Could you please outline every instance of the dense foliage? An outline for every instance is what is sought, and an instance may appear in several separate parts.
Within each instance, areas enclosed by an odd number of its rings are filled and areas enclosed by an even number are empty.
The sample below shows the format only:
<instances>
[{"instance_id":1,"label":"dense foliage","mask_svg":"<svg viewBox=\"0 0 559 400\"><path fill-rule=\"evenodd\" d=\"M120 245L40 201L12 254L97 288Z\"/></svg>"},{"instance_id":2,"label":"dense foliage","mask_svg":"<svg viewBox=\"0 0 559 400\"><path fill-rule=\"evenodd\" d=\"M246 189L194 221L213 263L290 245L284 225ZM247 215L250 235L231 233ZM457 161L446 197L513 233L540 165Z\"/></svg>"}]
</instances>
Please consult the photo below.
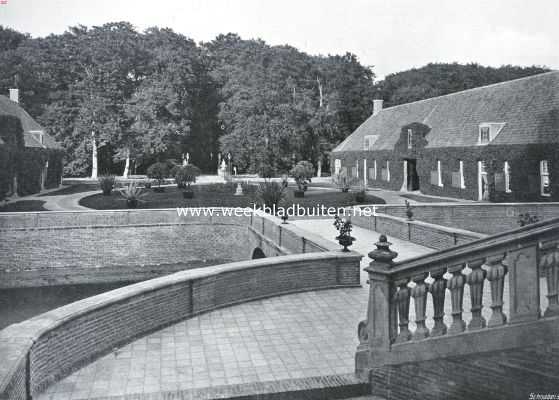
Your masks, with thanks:
<instances>
[{"instance_id":1,"label":"dense foliage","mask_svg":"<svg viewBox=\"0 0 559 400\"><path fill-rule=\"evenodd\" d=\"M464 65L456 63L431 63L423 67L387 75L384 80L375 83L375 97L385 99L385 106L393 106L448 94L473 88L528 76L548 71L549 69L535 66L527 67L522 67L507 65L496 68L483 66L473 63Z\"/></svg>"},{"instance_id":2,"label":"dense foliage","mask_svg":"<svg viewBox=\"0 0 559 400\"><path fill-rule=\"evenodd\" d=\"M130 23L118 22L93 27L75 26L61 34L35 39L6 28L0 29L0 93L7 93L8 88L19 86L22 105L62 143L68 155L66 174L87 175L91 168L92 133L99 147L99 169L111 173L121 173L127 156L133 160L133 172L145 172L147 166L160 159L172 159L178 162L188 153L192 162L207 171L217 169L220 152L232 154L232 162L240 172L258 172L265 166L275 173L289 170L296 161L303 159L327 163L329 150L354 130L370 114L374 74L370 69L361 65L354 55L334 56L311 56L287 46L271 46L260 40L244 40L233 34L218 36L214 41L197 45L191 40L168 29L151 28L139 33Z\"/></svg>"},{"instance_id":3,"label":"dense foliage","mask_svg":"<svg viewBox=\"0 0 559 400\"><path fill-rule=\"evenodd\" d=\"M371 114L373 97L383 97L389 106L542 72L543 68L506 66L499 68L482 67L476 64L430 64L421 68L390 75L375 85L373 71L360 63L354 54L312 56L289 46L271 46L261 40L244 40L235 34L219 35L215 40L197 45L194 41L169 29L152 28L139 32L128 22L116 22L94 27L75 26L60 34L35 39L0 25L0 94L17 85L23 107L53 134L63 146L67 156L65 171L67 175L88 175L91 169L92 133L98 145L99 170L113 174L122 174L126 159L132 159L132 173L145 173L148 166L159 160L173 160L176 165L188 154L191 162L205 171L216 171L222 155L231 154L231 162L239 172L258 172L268 176L286 173L300 160L309 160L317 170L320 164L329 171L329 151L357 128Z\"/></svg>"}]
</instances>

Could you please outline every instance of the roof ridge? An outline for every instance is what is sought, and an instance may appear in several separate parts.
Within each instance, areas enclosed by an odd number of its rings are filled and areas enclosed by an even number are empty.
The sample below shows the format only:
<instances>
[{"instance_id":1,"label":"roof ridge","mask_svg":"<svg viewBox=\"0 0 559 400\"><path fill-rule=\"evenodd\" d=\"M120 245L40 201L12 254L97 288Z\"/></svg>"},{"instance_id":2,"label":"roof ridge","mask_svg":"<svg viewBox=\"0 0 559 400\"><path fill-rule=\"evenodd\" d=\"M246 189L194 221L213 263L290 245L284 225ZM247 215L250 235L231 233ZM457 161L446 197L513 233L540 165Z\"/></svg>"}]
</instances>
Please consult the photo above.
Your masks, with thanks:
<instances>
[{"instance_id":1,"label":"roof ridge","mask_svg":"<svg viewBox=\"0 0 559 400\"><path fill-rule=\"evenodd\" d=\"M551 71L545 72L537 74L514 79L495 83L483 86L476 87L442 95L419 100L412 102L405 103L385 108L381 111L394 109L400 107L421 103L452 96L484 89L500 86L520 81L531 79L542 76L547 75L559 74L559 70L553 70Z\"/></svg>"}]
</instances>

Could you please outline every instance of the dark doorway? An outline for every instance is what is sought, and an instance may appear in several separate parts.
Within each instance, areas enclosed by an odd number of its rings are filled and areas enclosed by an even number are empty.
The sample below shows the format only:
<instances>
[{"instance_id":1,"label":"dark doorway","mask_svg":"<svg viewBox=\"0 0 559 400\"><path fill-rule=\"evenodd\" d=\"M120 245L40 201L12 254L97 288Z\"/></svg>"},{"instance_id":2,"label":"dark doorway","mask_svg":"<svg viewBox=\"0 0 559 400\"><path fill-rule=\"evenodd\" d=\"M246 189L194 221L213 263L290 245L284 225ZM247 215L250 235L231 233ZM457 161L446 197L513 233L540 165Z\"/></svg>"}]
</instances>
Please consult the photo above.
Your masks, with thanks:
<instances>
[{"instance_id":1,"label":"dark doorway","mask_svg":"<svg viewBox=\"0 0 559 400\"><path fill-rule=\"evenodd\" d=\"M416 163L416 159L407 159L407 190L410 191L414 191L419 190L419 178L417 172Z\"/></svg>"},{"instance_id":2,"label":"dark doorway","mask_svg":"<svg viewBox=\"0 0 559 400\"><path fill-rule=\"evenodd\" d=\"M266 258L265 254L264 253L260 248L255 248L252 254L252 259L255 259Z\"/></svg>"}]
</instances>

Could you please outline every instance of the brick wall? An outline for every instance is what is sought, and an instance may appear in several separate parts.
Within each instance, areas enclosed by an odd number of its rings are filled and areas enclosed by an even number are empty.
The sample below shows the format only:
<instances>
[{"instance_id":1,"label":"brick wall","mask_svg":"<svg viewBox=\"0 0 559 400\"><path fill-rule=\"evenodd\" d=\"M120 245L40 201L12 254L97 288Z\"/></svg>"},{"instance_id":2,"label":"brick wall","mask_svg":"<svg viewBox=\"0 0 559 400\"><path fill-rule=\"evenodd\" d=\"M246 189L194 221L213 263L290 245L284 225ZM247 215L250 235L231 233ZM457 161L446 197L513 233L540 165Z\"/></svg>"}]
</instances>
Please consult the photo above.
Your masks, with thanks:
<instances>
[{"instance_id":1,"label":"brick wall","mask_svg":"<svg viewBox=\"0 0 559 400\"><path fill-rule=\"evenodd\" d=\"M144 280L186 269L250 259L255 248L260 248L267 257L287 254L320 251L336 248L324 240L288 225L282 225L279 219L262 213L248 216L179 217L174 209L166 210L14 213L0 216L0 288L27 287L68 284L103 283Z\"/></svg>"},{"instance_id":2,"label":"brick wall","mask_svg":"<svg viewBox=\"0 0 559 400\"><path fill-rule=\"evenodd\" d=\"M518 399L530 399L530 393L557 393L557 375L552 368L546 372L546 362L550 362L553 357L543 345L526 349L476 355L472 357L459 357L376 368L371 371L371 391L377 396L395 400L433 399L438 400L491 399L501 400ZM526 365L535 366L528 369Z\"/></svg>"},{"instance_id":3,"label":"brick wall","mask_svg":"<svg viewBox=\"0 0 559 400\"><path fill-rule=\"evenodd\" d=\"M399 216L395 216L377 213L377 215L369 217L365 216L358 216L352 217L352 222L357 226L367 229L373 230L380 233L435 249L440 250L459 244L467 243L484 237L485 235L467 231L460 229L447 227L415 220L410 221ZM381 210L386 211L383 207Z\"/></svg>"},{"instance_id":4,"label":"brick wall","mask_svg":"<svg viewBox=\"0 0 559 400\"><path fill-rule=\"evenodd\" d=\"M525 213L536 215L542 220L548 220L559 216L559 203L514 203L500 204L480 203L462 204L447 203L438 205L430 204L418 204L412 206L414 219L440 225L486 234L494 234L517 228L519 215ZM378 212L405 218L405 206L378 206Z\"/></svg>"},{"instance_id":5,"label":"brick wall","mask_svg":"<svg viewBox=\"0 0 559 400\"><path fill-rule=\"evenodd\" d=\"M12 393L23 393L27 390L34 396L43 390L51 383L62 378L78 368L113 349L149 332L200 313L229 305L281 294L320 289L359 285L359 265L361 256L355 253L343 253L338 251L307 254L299 254L219 265L200 269L184 271L128 286L79 301L38 316L19 324L12 325L0 332L0 358L3 362L0 368L0 398L17 398L8 393L9 387ZM29 354L29 365L28 388L21 384L21 353Z\"/></svg>"}]
</instances>

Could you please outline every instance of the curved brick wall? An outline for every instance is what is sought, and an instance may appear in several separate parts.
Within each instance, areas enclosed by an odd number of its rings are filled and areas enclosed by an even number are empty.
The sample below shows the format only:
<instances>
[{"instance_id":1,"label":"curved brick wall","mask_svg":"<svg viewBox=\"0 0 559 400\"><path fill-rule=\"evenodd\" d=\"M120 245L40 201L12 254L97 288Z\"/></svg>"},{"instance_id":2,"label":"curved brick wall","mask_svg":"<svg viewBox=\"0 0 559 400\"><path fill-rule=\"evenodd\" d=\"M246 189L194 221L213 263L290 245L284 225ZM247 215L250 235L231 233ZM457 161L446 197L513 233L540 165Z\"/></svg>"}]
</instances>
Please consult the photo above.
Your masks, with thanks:
<instances>
[{"instance_id":1,"label":"curved brick wall","mask_svg":"<svg viewBox=\"0 0 559 400\"><path fill-rule=\"evenodd\" d=\"M250 259L255 247L260 247L267 256L271 256L328 250L339 247L290 225L282 225L278 218L258 213L239 216L178 216L175 208L152 210L77 211L67 212L0 213L0 288L34 287L53 285L103 283L139 281L153 278L190 268L207 266Z\"/></svg>"},{"instance_id":2,"label":"curved brick wall","mask_svg":"<svg viewBox=\"0 0 559 400\"><path fill-rule=\"evenodd\" d=\"M331 288L358 286L360 255L350 252L329 251L317 253L300 254L232 263L184 271L128 286L79 301L43 314L21 323L12 325L0 332L0 399L25 399L42 391L50 384L98 357L140 336L186 318L221 307L262 298L295 292Z\"/></svg>"}]
</instances>

